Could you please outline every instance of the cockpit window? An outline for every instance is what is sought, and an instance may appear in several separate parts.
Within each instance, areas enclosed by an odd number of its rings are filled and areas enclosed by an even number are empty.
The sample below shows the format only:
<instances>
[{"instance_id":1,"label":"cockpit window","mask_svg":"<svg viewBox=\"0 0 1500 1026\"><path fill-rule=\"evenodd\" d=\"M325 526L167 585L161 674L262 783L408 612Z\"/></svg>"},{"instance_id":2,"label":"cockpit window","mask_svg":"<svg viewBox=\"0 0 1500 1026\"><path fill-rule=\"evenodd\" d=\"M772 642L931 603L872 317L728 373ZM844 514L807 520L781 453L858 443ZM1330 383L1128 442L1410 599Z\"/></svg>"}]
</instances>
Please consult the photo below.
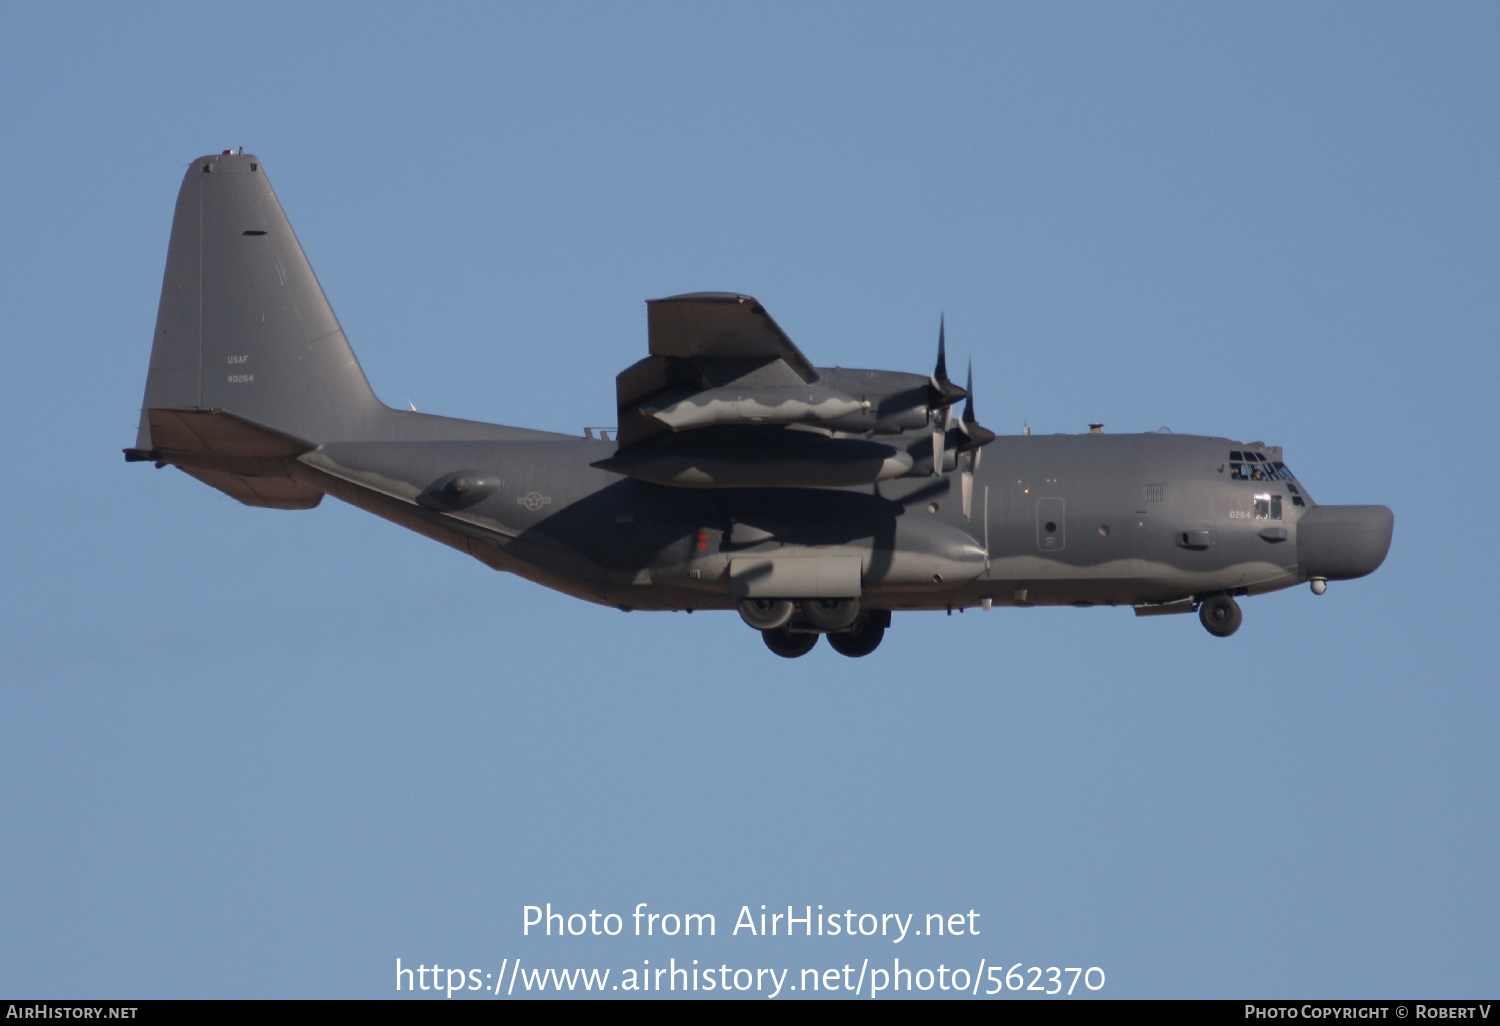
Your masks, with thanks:
<instances>
[{"instance_id":1,"label":"cockpit window","mask_svg":"<svg viewBox=\"0 0 1500 1026\"><path fill-rule=\"evenodd\" d=\"M1271 462L1262 454L1250 451L1230 451L1230 479L1241 481L1293 481L1293 475L1283 462Z\"/></svg>"}]
</instances>

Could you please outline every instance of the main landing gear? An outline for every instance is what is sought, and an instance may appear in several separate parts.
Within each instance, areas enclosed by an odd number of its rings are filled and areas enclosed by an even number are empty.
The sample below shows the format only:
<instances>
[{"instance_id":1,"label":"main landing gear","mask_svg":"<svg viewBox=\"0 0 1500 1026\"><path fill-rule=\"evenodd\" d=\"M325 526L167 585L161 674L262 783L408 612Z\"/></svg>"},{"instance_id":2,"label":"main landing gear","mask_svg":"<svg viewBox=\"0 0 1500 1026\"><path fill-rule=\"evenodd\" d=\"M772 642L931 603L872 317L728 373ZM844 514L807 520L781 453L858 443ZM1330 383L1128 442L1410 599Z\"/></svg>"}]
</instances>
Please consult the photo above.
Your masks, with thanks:
<instances>
[{"instance_id":1,"label":"main landing gear","mask_svg":"<svg viewBox=\"0 0 1500 1026\"><path fill-rule=\"evenodd\" d=\"M773 653L785 658L795 658L805 655L815 647L820 635L813 631L793 632L784 627L774 629L762 631L763 642Z\"/></svg>"},{"instance_id":2,"label":"main landing gear","mask_svg":"<svg viewBox=\"0 0 1500 1026\"><path fill-rule=\"evenodd\" d=\"M1227 594L1220 594L1207 597L1200 603L1199 610L1200 620L1207 631L1216 637L1228 637L1238 630L1242 622L1242 611L1233 597Z\"/></svg>"},{"instance_id":3,"label":"main landing gear","mask_svg":"<svg viewBox=\"0 0 1500 1026\"><path fill-rule=\"evenodd\" d=\"M746 599L739 604L740 615L748 625L760 631L767 648L783 658L795 658L806 654L814 648L820 635L825 634L836 652L849 657L859 657L870 654L878 647L891 620L890 610L862 610L858 598L800 600Z\"/></svg>"},{"instance_id":4,"label":"main landing gear","mask_svg":"<svg viewBox=\"0 0 1500 1026\"><path fill-rule=\"evenodd\" d=\"M870 610L845 630L827 634L830 646L838 653L847 657L861 657L872 653L880 644L891 619L890 610Z\"/></svg>"}]
</instances>

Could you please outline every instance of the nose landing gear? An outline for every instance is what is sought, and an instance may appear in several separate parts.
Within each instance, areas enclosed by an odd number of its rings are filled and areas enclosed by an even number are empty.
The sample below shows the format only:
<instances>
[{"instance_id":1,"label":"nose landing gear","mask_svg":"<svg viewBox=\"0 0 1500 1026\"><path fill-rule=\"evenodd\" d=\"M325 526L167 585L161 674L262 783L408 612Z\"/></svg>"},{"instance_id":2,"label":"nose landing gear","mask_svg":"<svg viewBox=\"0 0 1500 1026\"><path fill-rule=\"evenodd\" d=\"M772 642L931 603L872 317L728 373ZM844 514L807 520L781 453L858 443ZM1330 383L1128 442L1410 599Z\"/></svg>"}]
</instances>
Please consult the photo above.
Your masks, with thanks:
<instances>
[{"instance_id":1,"label":"nose landing gear","mask_svg":"<svg viewBox=\"0 0 1500 1026\"><path fill-rule=\"evenodd\" d=\"M1233 597L1227 594L1219 594L1206 597L1199 606L1200 620L1207 631L1216 637L1228 637L1238 630L1242 622L1242 611Z\"/></svg>"}]
</instances>

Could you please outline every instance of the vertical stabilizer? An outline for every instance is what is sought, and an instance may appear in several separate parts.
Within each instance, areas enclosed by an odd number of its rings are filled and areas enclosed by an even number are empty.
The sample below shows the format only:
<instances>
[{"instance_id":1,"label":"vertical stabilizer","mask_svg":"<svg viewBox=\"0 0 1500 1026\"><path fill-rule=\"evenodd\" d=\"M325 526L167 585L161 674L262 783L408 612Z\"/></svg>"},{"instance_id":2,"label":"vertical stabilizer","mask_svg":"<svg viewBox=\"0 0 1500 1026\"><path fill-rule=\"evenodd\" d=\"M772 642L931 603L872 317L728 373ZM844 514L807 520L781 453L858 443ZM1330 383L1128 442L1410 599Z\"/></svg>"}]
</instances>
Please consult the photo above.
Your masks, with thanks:
<instances>
[{"instance_id":1,"label":"vertical stabilizer","mask_svg":"<svg viewBox=\"0 0 1500 1026\"><path fill-rule=\"evenodd\" d=\"M385 409L371 389L256 156L228 153L194 160L186 175L177 200L136 448L153 451L151 410L220 411L309 443L360 437Z\"/></svg>"}]
</instances>

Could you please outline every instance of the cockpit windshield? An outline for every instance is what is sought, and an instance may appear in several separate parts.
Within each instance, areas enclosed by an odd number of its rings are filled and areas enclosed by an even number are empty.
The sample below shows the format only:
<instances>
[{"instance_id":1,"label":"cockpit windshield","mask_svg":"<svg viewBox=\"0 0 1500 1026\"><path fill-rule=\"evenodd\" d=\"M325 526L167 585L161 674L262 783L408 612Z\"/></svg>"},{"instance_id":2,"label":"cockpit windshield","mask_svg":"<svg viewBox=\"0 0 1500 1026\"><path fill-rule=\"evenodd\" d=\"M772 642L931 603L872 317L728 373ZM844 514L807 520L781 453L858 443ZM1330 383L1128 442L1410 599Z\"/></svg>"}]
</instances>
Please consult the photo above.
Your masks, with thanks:
<instances>
[{"instance_id":1,"label":"cockpit windshield","mask_svg":"<svg viewBox=\"0 0 1500 1026\"><path fill-rule=\"evenodd\" d=\"M1283 462L1269 460L1262 452L1247 451L1230 451L1230 475L1232 479L1246 481L1274 481L1279 480L1290 481L1294 480L1292 473Z\"/></svg>"},{"instance_id":2,"label":"cockpit windshield","mask_svg":"<svg viewBox=\"0 0 1500 1026\"><path fill-rule=\"evenodd\" d=\"M1284 481L1294 506L1305 507L1305 502L1290 470L1282 461L1270 459L1265 453L1251 450L1236 450L1229 453L1230 478L1234 480L1258 483ZM1256 496L1256 514L1258 518L1280 519L1281 496L1274 497L1275 512L1273 516L1270 497Z\"/></svg>"}]
</instances>

